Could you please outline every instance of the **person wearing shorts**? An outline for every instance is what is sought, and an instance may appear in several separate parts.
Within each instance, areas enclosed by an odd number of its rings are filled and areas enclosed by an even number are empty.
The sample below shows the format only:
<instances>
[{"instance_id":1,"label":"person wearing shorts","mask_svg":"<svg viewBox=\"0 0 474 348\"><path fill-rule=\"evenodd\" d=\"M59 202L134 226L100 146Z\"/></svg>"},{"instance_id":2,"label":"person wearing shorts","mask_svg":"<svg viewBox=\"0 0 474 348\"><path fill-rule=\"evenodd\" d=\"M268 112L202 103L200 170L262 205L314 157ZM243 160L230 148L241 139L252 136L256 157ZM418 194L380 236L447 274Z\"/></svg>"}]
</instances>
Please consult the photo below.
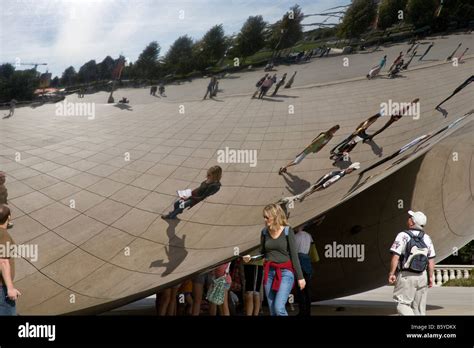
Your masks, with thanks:
<instances>
[{"instance_id":1,"label":"person wearing shorts","mask_svg":"<svg viewBox=\"0 0 474 348\"><path fill-rule=\"evenodd\" d=\"M263 259L258 261L254 261L244 265L245 285L245 293L244 297L245 311L246 316L257 316L259 315L261 303L260 294L262 284L263 274Z\"/></svg>"}]
</instances>

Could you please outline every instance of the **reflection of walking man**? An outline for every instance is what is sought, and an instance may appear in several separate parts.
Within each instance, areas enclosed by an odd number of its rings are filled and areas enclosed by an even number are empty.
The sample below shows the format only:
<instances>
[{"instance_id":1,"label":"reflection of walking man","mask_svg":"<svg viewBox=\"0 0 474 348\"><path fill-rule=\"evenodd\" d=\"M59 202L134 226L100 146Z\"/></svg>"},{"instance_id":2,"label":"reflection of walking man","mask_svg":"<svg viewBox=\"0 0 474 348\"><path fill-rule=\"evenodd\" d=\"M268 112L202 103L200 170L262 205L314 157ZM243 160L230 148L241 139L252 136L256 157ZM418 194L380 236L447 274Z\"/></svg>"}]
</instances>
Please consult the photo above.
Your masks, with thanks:
<instances>
[{"instance_id":1,"label":"reflection of walking man","mask_svg":"<svg viewBox=\"0 0 474 348\"><path fill-rule=\"evenodd\" d=\"M427 221L425 214L421 212L414 212L410 210L408 213L410 216L407 223L408 229L398 234L390 250L392 254L389 277L388 280L390 284L395 284L393 295L394 300L398 303L397 310L400 315L426 315L426 303L428 287L432 287L434 282L434 262L435 252L433 244L430 237L424 233L423 229Z\"/></svg>"},{"instance_id":2,"label":"reflection of walking man","mask_svg":"<svg viewBox=\"0 0 474 348\"><path fill-rule=\"evenodd\" d=\"M10 101L10 105L9 114L5 117L7 118L12 117L14 114L17 101L18 100L13 99Z\"/></svg>"},{"instance_id":3,"label":"reflection of walking man","mask_svg":"<svg viewBox=\"0 0 474 348\"><path fill-rule=\"evenodd\" d=\"M410 109L414 105L419 102L419 98L415 98L407 107L401 108L403 109L399 112L391 115L389 120L388 120L384 126L371 135L367 136L364 140L364 142L371 141L375 136L379 134L385 130L392 124L402 118Z\"/></svg>"},{"instance_id":4,"label":"reflection of walking man","mask_svg":"<svg viewBox=\"0 0 474 348\"><path fill-rule=\"evenodd\" d=\"M213 96L214 90L217 82L217 78L214 76L212 76L207 87L207 90L205 95L203 98L203 100L206 99L206 98L209 93L209 97L212 98Z\"/></svg>"}]
</instances>

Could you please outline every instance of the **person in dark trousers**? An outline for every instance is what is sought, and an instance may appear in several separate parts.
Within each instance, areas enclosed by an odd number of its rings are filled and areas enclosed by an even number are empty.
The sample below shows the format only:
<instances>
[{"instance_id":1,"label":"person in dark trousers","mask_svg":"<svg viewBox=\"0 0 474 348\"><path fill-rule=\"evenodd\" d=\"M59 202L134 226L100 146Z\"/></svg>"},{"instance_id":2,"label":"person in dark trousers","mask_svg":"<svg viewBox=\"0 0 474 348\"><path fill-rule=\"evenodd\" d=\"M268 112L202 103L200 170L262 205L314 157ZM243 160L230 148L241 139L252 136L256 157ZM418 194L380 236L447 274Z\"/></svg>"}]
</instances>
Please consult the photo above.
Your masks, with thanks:
<instances>
[{"instance_id":1,"label":"person in dark trousers","mask_svg":"<svg viewBox=\"0 0 474 348\"><path fill-rule=\"evenodd\" d=\"M182 197L174 203L174 210L166 215L162 216L163 219L176 219L177 215L181 214L185 208L189 207L190 208L202 201L208 197L216 193L220 190L221 185L220 181L222 176L222 168L219 166L214 166L209 168L207 172L207 179L201 183L199 187L192 191L191 197Z\"/></svg>"},{"instance_id":2,"label":"person in dark trousers","mask_svg":"<svg viewBox=\"0 0 474 348\"><path fill-rule=\"evenodd\" d=\"M419 98L416 98L411 102L409 106L404 108L398 113L391 115L389 120L388 120L384 126L371 135L369 135L364 139L364 143L370 141L377 135L381 133L385 130L392 124L402 118L405 113L409 111L410 107L419 102Z\"/></svg>"},{"instance_id":3,"label":"person in dark trousers","mask_svg":"<svg viewBox=\"0 0 474 348\"><path fill-rule=\"evenodd\" d=\"M279 89L282 85L284 85L286 79L287 73L284 73L282 77L278 82L275 87L274 92L273 90L272 96L275 96L277 93Z\"/></svg>"},{"instance_id":4,"label":"person in dark trousers","mask_svg":"<svg viewBox=\"0 0 474 348\"><path fill-rule=\"evenodd\" d=\"M261 247L260 252L264 259L264 287L271 316L287 316L286 304L296 279L297 279L297 285L302 290L305 288L306 284L299 260L296 247L294 233L288 222L284 212L280 206L276 204L269 204L263 210L263 214L265 221L265 226L261 234ZM251 255L245 255L242 260L247 263L251 260Z\"/></svg>"},{"instance_id":5,"label":"person in dark trousers","mask_svg":"<svg viewBox=\"0 0 474 348\"><path fill-rule=\"evenodd\" d=\"M271 88L274 82L273 78L270 76L268 76L264 82L262 84L260 88L260 93L258 97L258 99L262 99Z\"/></svg>"},{"instance_id":6,"label":"person in dark trousers","mask_svg":"<svg viewBox=\"0 0 474 348\"><path fill-rule=\"evenodd\" d=\"M403 52L400 52L399 54L392 64L389 69L389 73L390 72L398 65L396 64L399 64L402 59L403 55Z\"/></svg>"},{"instance_id":7,"label":"person in dark trousers","mask_svg":"<svg viewBox=\"0 0 474 348\"><path fill-rule=\"evenodd\" d=\"M209 93L209 98L213 98L213 96L217 81L217 78L214 76L213 75L210 79L209 84L208 84L205 96L204 95L203 99L204 101Z\"/></svg>"},{"instance_id":8,"label":"person in dark trousers","mask_svg":"<svg viewBox=\"0 0 474 348\"><path fill-rule=\"evenodd\" d=\"M252 99L255 98L260 91L260 89L263 83L267 78L269 75L269 73L267 73L257 82L256 87L257 89L252 96Z\"/></svg>"},{"instance_id":9,"label":"person in dark trousers","mask_svg":"<svg viewBox=\"0 0 474 348\"><path fill-rule=\"evenodd\" d=\"M296 290L297 299L299 304L299 316L311 316L311 290L312 268L311 259L309 255L311 245L313 242L312 236L308 232L304 231L304 225L303 225L296 229L295 238L296 246L298 254L299 261L301 266L306 284L305 288L302 290L297 287Z\"/></svg>"},{"instance_id":10,"label":"person in dark trousers","mask_svg":"<svg viewBox=\"0 0 474 348\"><path fill-rule=\"evenodd\" d=\"M432 48L434 46L434 42L432 42L428 47L424 53L423 53L421 57L420 55L419 61L423 60L423 59L428 53Z\"/></svg>"},{"instance_id":11,"label":"person in dark trousers","mask_svg":"<svg viewBox=\"0 0 474 348\"><path fill-rule=\"evenodd\" d=\"M379 118L383 115L380 112L366 120L360 124L358 126L354 132L341 142L331 149L330 154L330 159L338 161L346 154L346 155L354 149L355 147L361 140L368 139L369 136L366 134L366 130Z\"/></svg>"}]
</instances>

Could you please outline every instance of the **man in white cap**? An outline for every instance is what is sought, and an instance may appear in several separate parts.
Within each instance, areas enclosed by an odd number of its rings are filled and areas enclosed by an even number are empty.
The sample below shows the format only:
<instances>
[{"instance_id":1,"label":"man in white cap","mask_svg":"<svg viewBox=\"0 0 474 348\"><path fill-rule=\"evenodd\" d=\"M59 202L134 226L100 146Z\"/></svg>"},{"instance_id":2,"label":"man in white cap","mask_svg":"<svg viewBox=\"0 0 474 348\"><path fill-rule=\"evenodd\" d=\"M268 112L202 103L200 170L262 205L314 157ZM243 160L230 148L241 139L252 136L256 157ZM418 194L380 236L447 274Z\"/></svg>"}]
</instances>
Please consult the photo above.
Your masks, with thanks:
<instances>
[{"instance_id":1,"label":"man in white cap","mask_svg":"<svg viewBox=\"0 0 474 348\"><path fill-rule=\"evenodd\" d=\"M425 214L419 211L409 210L408 229L399 233L396 238L390 249L392 255L388 280L390 284L395 284L393 296L394 300L398 303L397 310L400 315L426 315L426 309L427 289L432 287L434 282L434 264L435 252L433 244L430 237L423 230L427 222L427 218Z\"/></svg>"}]
</instances>

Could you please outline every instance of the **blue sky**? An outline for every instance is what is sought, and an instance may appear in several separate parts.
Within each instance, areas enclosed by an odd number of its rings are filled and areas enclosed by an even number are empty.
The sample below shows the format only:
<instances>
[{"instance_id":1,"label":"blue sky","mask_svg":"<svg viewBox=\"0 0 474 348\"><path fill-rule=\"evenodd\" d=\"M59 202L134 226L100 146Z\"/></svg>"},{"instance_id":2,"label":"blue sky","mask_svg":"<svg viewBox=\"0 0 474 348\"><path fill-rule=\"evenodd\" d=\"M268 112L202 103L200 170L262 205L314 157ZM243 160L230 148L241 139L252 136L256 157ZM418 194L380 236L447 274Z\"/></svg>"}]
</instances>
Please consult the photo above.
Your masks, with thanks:
<instances>
[{"instance_id":1,"label":"blue sky","mask_svg":"<svg viewBox=\"0 0 474 348\"><path fill-rule=\"evenodd\" d=\"M351 0L301 0L297 1L259 0L0 0L0 63L9 62L47 62L48 67L39 66L37 70L43 72L47 69L55 75L60 75L70 64L77 69L88 60L95 59L99 64L108 54L115 58L121 53L133 62L149 42L156 40L162 48L160 55L164 55L169 47L179 36L187 34L194 39L200 39L209 28L216 24L223 24L226 35L238 33L245 20L252 15L262 15L267 22L275 22L293 5L298 2L305 14L316 13L335 6L348 4ZM302 23L310 23L321 21L322 17L309 17Z\"/></svg>"}]
</instances>

